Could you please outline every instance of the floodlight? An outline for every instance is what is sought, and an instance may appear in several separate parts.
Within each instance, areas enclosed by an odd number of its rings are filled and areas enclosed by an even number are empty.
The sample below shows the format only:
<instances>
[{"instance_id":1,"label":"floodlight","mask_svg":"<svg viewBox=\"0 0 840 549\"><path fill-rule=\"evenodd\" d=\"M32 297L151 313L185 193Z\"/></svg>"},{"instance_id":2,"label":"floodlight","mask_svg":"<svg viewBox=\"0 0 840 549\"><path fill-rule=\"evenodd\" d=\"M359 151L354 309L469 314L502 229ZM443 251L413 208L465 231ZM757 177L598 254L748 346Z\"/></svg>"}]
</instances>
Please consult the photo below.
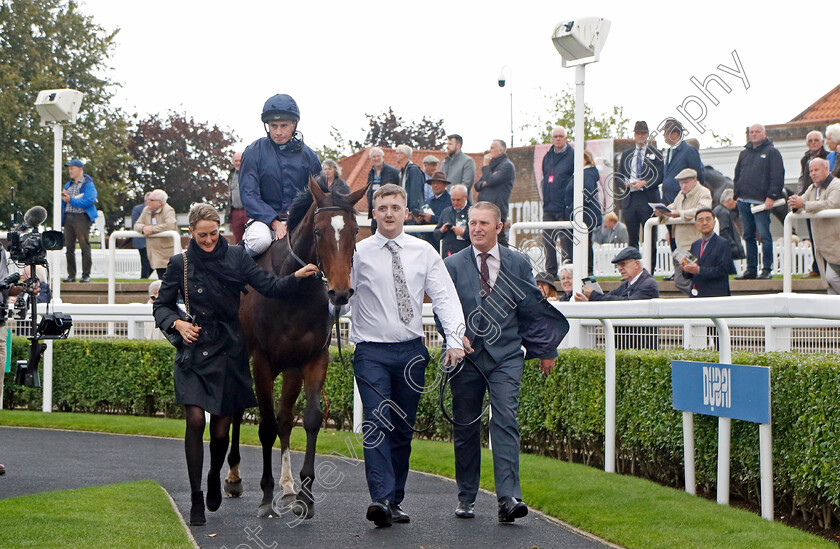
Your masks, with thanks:
<instances>
[{"instance_id":1,"label":"floodlight","mask_svg":"<svg viewBox=\"0 0 840 549\"><path fill-rule=\"evenodd\" d=\"M610 21L603 18L587 17L560 23L556 26L552 36L553 44L563 59L563 67L567 67L595 62L599 60L600 52L609 32Z\"/></svg>"},{"instance_id":2,"label":"floodlight","mask_svg":"<svg viewBox=\"0 0 840 549\"><path fill-rule=\"evenodd\" d=\"M76 90L68 89L57 89L55 90L44 90L39 93L35 102L36 110L41 118L41 126L45 126L49 123L62 124L75 124L79 108L81 104L84 94Z\"/></svg>"}]
</instances>

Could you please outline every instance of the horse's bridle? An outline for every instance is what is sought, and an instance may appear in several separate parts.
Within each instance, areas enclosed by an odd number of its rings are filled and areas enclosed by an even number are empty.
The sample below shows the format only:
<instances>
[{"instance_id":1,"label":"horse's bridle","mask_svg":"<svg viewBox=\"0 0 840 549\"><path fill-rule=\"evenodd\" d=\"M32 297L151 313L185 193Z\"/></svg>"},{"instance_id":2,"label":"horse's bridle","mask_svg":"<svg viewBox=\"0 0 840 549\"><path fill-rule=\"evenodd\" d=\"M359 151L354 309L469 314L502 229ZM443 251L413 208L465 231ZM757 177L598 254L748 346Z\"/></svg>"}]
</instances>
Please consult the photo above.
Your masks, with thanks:
<instances>
[{"instance_id":1,"label":"horse's bridle","mask_svg":"<svg viewBox=\"0 0 840 549\"><path fill-rule=\"evenodd\" d=\"M336 333L336 338L338 346L339 357L343 362L341 340L339 327L340 321L340 310L335 308L334 315L334 322ZM307 264L294 252L291 240L291 232L288 232L287 237L290 255L304 268ZM346 211L345 208L338 206L325 206L316 208L313 214L313 225L314 223L314 217L320 213L326 211ZM328 282L321 265L320 258L318 253L317 242L315 246L316 261L316 265L319 269L320 277L326 285ZM324 348L328 347L332 336L330 334L325 343Z\"/></svg>"},{"instance_id":2,"label":"horse's bridle","mask_svg":"<svg viewBox=\"0 0 840 549\"><path fill-rule=\"evenodd\" d=\"M291 232L288 232L287 238L290 255L304 268L307 264L294 252L291 240ZM326 206L322 207L316 208L313 214L313 218L323 211L346 211L345 208L338 206ZM316 266L318 267L322 280L327 281L321 265L318 249L316 244L315 248L316 260Z\"/></svg>"}]
</instances>

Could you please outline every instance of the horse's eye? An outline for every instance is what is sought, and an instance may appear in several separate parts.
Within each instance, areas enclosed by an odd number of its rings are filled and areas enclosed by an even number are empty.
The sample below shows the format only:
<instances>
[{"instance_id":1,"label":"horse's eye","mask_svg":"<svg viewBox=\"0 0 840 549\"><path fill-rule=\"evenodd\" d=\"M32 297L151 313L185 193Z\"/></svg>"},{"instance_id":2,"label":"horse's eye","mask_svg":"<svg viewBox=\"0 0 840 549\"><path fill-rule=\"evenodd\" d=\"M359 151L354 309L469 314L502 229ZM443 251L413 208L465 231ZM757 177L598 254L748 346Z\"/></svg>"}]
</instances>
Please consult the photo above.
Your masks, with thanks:
<instances>
[{"instance_id":1,"label":"horse's eye","mask_svg":"<svg viewBox=\"0 0 840 549\"><path fill-rule=\"evenodd\" d=\"M323 236L323 234L321 230L320 229L316 229L314 232L315 236L318 238L322 238Z\"/></svg>"},{"instance_id":2,"label":"horse's eye","mask_svg":"<svg viewBox=\"0 0 840 549\"><path fill-rule=\"evenodd\" d=\"M357 226L354 231L354 235L358 235L359 233L359 229Z\"/></svg>"}]
</instances>

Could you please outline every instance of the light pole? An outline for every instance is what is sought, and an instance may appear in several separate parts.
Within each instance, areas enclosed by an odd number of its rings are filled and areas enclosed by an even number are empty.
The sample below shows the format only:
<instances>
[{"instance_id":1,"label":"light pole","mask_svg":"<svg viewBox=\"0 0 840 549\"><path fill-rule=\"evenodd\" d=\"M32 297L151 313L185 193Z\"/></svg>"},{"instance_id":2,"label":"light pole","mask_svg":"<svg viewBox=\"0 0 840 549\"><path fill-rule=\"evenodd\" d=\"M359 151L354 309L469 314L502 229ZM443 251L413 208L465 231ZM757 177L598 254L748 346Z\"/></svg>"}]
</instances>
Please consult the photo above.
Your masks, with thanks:
<instances>
[{"instance_id":1,"label":"light pole","mask_svg":"<svg viewBox=\"0 0 840 549\"><path fill-rule=\"evenodd\" d=\"M498 83L499 87L505 87L507 81L510 80L510 131L511 137L509 146L514 147L514 129L513 106L512 72L512 70L508 65L504 65L501 70L498 79ZM507 68L507 77L506 79L505 72Z\"/></svg>"},{"instance_id":2,"label":"light pole","mask_svg":"<svg viewBox=\"0 0 840 549\"><path fill-rule=\"evenodd\" d=\"M583 190L584 186L583 180L584 162L583 156L585 139L584 106L585 65L599 61L601 47L606 40L611 22L602 18L584 18L558 23L552 35L553 44L562 57L562 67L575 66L575 121L574 134L575 138L574 161L574 211L573 292L581 292L582 280L588 272L588 231L585 223Z\"/></svg>"},{"instance_id":3,"label":"light pole","mask_svg":"<svg viewBox=\"0 0 840 549\"><path fill-rule=\"evenodd\" d=\"M44 90L39 93L34 104L41 119L40 126L51 126L54 134L54 163L53 170L54 174L53 195L53 230L61 231L62 152L63 132L64 126L75 124L77 116L84 94L76 90L68 89L58 89L56 90ZM58 265L60 251L49 251L49 262L53 265L51 285L52 296L55 303L61 303L60 292L60 272Z\"/></svg>"}]
</instances>

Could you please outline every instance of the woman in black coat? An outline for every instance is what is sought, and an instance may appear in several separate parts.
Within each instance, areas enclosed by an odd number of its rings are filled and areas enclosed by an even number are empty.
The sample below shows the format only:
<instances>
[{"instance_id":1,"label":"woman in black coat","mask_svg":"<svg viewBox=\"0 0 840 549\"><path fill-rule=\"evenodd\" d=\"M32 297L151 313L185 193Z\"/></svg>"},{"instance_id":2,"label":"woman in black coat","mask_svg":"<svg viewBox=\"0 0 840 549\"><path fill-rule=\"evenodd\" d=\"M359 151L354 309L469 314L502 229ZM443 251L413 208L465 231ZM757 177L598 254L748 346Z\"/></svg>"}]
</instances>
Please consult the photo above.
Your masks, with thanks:
<instances>
[{"instance_id":1,"label":"woman in black coat","mask_svg":"<svg viewBox=\"0 0 840 549\"><path fill-rule=\"evenodd\" d=\"M174 377L176 401L185 406L186 424L185 451L192 496L190 525L201 525L205 523L203 494L201 490L201 473L203 465L203 434L205 426L205 411L210 412L210 469L207 481L207 510L216 511L222 502L220 474L229 442L229 430L233 414L255 405L247 351L238 317L241 292L248 284L267 297L280 297L296 292L299 278L317 274L319 268L310 264L293 274L280 279L259 268L241 246L231 246L219 234L220 217L214 208L207 204L198 204L190 210L189 227L192 238L185 253L173 256L170 260L153 310L156 323L171 341L177 341ZM179 295L183 298L187 315L178 306Z\"/></svg>"}]
</instances>

